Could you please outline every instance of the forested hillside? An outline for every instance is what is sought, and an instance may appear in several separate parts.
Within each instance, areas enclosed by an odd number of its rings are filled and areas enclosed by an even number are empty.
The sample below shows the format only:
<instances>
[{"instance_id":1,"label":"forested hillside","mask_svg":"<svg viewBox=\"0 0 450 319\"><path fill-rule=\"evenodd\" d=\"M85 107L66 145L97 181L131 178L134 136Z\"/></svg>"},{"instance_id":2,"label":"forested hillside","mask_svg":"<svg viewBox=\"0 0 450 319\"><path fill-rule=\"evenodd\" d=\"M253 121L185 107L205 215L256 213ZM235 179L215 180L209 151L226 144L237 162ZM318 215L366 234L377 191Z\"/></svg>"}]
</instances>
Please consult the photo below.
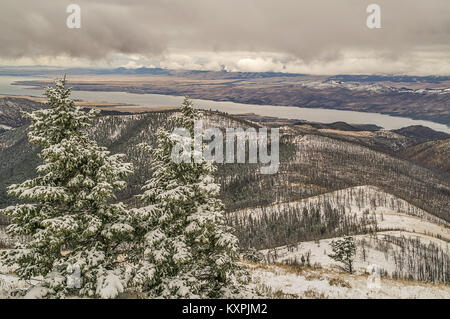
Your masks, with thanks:
<instances>
[{"instance_id":1,"label":"forested hillside","mask_svg":"<svg viewBox=\"0 0 450 319\"><path fill-rule=\"evenodd\" d=\"M226 207L228 224L233 226L243 251L256 248L262 251L266 262L278 262L297 265L316 264L326 267L331 261L323 258L325 248L313 249L316 242L346 235L358 236L358 244L370 258L359 264L362 270L370 260L383 264L388 277L446 282L449 273L447 245L450 216L450 180L446 174L420 161L416 157L399 151L421 148L414 137L383 130L368 131L345 131L345 127L309 126L302 123L291 123L284 121L253 121L216 112L204 111L204 127L218 127L222 129L237 127L245 128L280 127L280 166L278 172L272 175L260 174L261 164L218 164L217 181L221 187L221 197ZM89 133L99 144L106 147L113 153L126 153L126 160L134 164L134 173L128 177L128 187L117 194L117 198L132 206L140 206L135 197L152 174L150 155L139 145L144 142L154 146L156 142L156 131L161 127L172 129L169 119L175 115L174 111L160 111L138 114L100 114ZM21 182L35 175L35 168L41 160L37 156L38 148L30 145L27 138L28 128L26 124L0 133L0 206L4 207L16 201L5 193L10 184ZM428 258L439 261L440 269L423 268ZM2 237L2 247L10 247L14 239ZM445 145L446 139L424 143L435 145ZM416 243L412 237L412 233L424 236ZM430 246L425 239L429 237L439 242ZM405 263L410 265L407 272L400 269ZM7 224L7 219L0 216L0 223ZM379 232L388 232L382 237L376 237ZM383 261L380 256L387 256Z\"/></svg>"},{"instance_id":2,"label":"forested hillside","mask_svg":"<svg viewBox=\"0 0 450 319\"><path fill-rule=\"evenodd\" d=\"M366 141L353 138L334 137L328 133L322 133L316 130L309 132L295 126L282 126L281 133L280 158L281 162L279 172L273 175L263 175L259 173L259 164L234 164L220 165L217 173L218 181L222 187L222 198L225 202L227 211L300 199L354 186L363 185L372 185L400 198L425 211L448 221L450 217L450 181L447 176L383 152L375 145L375 150L371 149ZM133 197L151 174L149 166L150 157L137 146L144 141L154 145L157 127L165 126L171 111L129 115L107 115L99 116L91 132L92 136L102 145L107 147L114 153L123 152L135 166L136 172L129 179L128 188L117 195L120 199L133 202ZM33 175L34 169L39 160L35 155L38 149L31 147L26 138L26 126L0 134L0 174L1 178L0 193L0 206L5 206L13 202L13 198L7 196L5 190L8 185L19 182ZM225 114L206 112L205 125L223 127L257 127L264 124L234 118ZM375 135L373 139L379 139L379 135Z\"/></svg>"}]
</instances>

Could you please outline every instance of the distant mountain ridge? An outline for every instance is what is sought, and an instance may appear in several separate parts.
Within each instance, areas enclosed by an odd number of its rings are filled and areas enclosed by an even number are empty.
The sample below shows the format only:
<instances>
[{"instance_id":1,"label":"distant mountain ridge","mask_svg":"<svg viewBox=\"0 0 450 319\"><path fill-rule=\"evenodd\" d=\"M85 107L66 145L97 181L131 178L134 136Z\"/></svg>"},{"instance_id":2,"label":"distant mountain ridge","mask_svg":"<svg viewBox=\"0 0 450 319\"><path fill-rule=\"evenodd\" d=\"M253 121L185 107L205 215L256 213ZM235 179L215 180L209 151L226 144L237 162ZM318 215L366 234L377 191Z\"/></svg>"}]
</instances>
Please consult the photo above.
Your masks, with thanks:
<instances>
[{"instance_id":1,"label":"distant mountain ridge","mask_svg":"<svg viewBox=\"0 0 450 319\"><path fill-rule=\"evenodd\" d=\"M204 74L208 73L229 78L229 76L254 78L263 77L302 77L310 74L266 71L267 72L237 72L223 70L219 71L209 70L196 70L174 69L155 67L147 67L129 68L125 67L109 68L91 68L87 67L69 68L41 66L31 67L0 67L0 75L16 76L29 76L34 75L49 74L57 72L71 74L138 74L161 75L190 74ZM332 75L325 77L329 81L354 82L364 82L368 83L385 82L426 83L440 83L446 81L450 81L450 76L435 76L431 75L427 76L401 75L377 75L359 74L355 75L341 74L336 75Z\"/></svg>"},{"instance_id":2,"label":"distant mountain ridge","mask_svg":"<svg viewBox=\"0 0 450 319\"><path fill-rule=\"evenodd\" d=\"M331 80L336 80L346 82L371 82L371 83L384 81L395 82L417 82L424 83L422 82L433 83L439 83L445 81L450 81L450 76L418 76L396 75L336 75L328 78Z\"/></svg>"},{"instance_id":3,"label":"distant mountain ridge","mask_svg":"<svg viewBox=\"0 0 450 319\"><path fill-rule=\"evenodd\" d=\"M419 139L424 141L428 141L444 139L450 138L450 134L445 133L443 132L439 132L427 127L419 125L412 125L414 126L410 126L395 130L392 131L396 133L407 137L409 137Z\"/></svg>"}]
</instances>

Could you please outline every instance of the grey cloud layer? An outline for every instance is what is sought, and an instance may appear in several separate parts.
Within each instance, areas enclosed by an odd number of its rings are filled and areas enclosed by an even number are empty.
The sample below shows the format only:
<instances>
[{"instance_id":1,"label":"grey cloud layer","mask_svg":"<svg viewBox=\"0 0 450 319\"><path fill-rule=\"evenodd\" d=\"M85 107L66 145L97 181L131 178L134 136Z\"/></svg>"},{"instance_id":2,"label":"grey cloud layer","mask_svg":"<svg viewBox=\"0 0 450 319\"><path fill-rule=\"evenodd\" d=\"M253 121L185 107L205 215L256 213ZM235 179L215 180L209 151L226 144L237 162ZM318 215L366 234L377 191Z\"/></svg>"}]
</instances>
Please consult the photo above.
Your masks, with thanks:
<instances>
[{"instance_id":1,"label":"grey cloud layer","mask_svg":"<svg viewBox=\"0 0 450 319\"><path fill-rule=\"evenodd\" d=\"M100 59L116 53L156 56L179 52L199 51L218 52L243 51L283 53L305 61L329 61L339 59L343 51L353 50L378 52L382 58L393 60L400 58L404 53L425 52L448 53L450 44L450 0L371 0L310 0L306 1L292 0L181 0L177 1L163 0L142 1L94 0L0 0L0 58L9 58L65 55L93 59ZM365 26L367 5L374 2L382 7L382 29L370 30ZM69 3L78 3L82 10L82 29L72 30L66 28L65 22L68 15L65 10Z\"/></svg>"}]
</instances>

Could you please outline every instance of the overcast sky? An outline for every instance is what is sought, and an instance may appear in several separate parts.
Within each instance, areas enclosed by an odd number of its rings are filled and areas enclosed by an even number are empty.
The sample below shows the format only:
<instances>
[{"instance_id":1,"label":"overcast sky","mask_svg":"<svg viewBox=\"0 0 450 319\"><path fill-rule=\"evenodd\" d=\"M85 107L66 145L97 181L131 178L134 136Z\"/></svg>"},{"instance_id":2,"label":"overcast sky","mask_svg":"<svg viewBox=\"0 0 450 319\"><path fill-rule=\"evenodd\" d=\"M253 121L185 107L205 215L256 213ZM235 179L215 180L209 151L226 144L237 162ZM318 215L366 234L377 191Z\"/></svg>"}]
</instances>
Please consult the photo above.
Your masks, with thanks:
<instances>
[{"instance_id":1,"label":"overcast sky","mask_svg":"<svg viewBox=\"0 0 450 319\"><path fill-rule=\"evenodd\" d=\"M442 0L259 0L70 0L0 0L0 65L39 65L116 67L120 66L135 67L158 67L239 71L275 71L320 74L352 73L427 74L450 75L450 0ZM66 8L71 2L81 6L81 29L69 29L66 25ZM381 29L369 29L366 25L366 8L371 2L381 6Z\"/></svg>"}]
</instances>

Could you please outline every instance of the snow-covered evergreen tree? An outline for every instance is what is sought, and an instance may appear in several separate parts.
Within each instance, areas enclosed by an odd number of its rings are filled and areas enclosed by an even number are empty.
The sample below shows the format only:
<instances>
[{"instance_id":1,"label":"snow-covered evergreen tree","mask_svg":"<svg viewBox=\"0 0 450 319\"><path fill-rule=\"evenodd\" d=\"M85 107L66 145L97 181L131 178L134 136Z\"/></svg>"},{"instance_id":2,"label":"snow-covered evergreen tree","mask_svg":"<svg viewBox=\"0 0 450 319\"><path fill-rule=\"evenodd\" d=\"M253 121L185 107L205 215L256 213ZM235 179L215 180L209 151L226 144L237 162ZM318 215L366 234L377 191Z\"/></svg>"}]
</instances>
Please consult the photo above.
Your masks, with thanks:
<instances>
[{"instance_id":1,"label":"snow-covered evergreen tree","mask_svg":"<svg viewBox=\"0 0 450 319\"><path fill-rule=\"evenodd\" d=\"M45 92L48 108L27 114L31 121L30 130L28 135L30 142L42 147L40 155L44 163L37 168L38 176L21 184L9 186L9 193L27 202L4 209L1 213L10 216L12 224L8 226L8 232L14 236L27 236L30 240L25 244L19 244L12 250L2 254L4 264L16 266L16 273L22 278L27 279L33 276L43 276L43 283L39 290L40 297L63 297L67 295L81 295L101 297L113 297L123 290L124 267L119 261L121 243L133 233L132 227L126 223L128 212L123 204L110 204L110 200L114 198L114 192L126 186L124 179L132 170L131 164L124 163L122 154L112 155L89 137L86 131L97 112L92 111L88 113L76 107L70 97L71 89L65 89L65 78L56 82L56 86L47 88Z\"/></svg>"},{"instance_id":2,"label":"snow-covered evergreen tree","mask_svg":"<svg viewBox=\"0 0 450 319\"><path fill-rule=\"evenodd\" d=\"M356 250L356 246L354 238L349 236L347 236L342 239L340 239L331 242L331 245L333 253L328 256L334 260L343 264L343 269L349 273L353 273L353 261L355 256Z\"/></svg>"},{"instance_id":3,"label":"snow-covered evergreen tree","mask_svg":"<svg viewBox=\"0 0 450 319\"><path fill-rule=\"evenodd\" d=\"M201 154L197 154L200 160L177 163L172 157L173 147L183 139L179 135L160 129L156 148L152 152L153 177L144 185L144 193L139 197L148 205L134 212L139 218L136 226L137 232L141 234L142 242L141 248L135 250L138 254L134 256L136 264L133 278L135 286L140 286L145 294L150 297L177 298L214 298L237 296L245 291L245 284L248 279L246 270L237 264L239 260L238 241L224 221L222 202L217 197L221 188L214 182L213 173L215 168L211 162L207 162ZM195 119L199 119L199 114L194 109L190 100L186 97L181 109L181 115L174 118L173 123L175 127L186 129L192 138L188 138L184 141L193 155L194 149L193 135Z\"/></svg>"}]
</instances>

